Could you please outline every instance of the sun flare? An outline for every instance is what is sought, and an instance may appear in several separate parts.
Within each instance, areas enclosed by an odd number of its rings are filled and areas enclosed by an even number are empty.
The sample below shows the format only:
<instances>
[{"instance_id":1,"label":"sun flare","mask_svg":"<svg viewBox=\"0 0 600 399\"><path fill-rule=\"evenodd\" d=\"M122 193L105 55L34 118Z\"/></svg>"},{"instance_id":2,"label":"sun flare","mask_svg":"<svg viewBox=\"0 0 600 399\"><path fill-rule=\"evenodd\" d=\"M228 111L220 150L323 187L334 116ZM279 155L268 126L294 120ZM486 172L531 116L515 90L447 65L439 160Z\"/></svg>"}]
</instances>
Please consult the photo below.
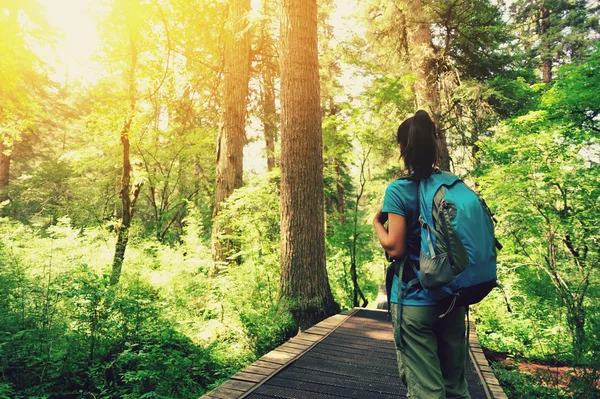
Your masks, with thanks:
<instances>
[{"instance_id":1,"label":"sun flare","mask_svg":"<svg viewBox=\"0 0 600 399\"><path fill-rule=\"evenodd\" d=\"M54 78L59 81L63 81L67 79L79 79L83 81L93 81L97 79L97 64L91 58L99 42L96 26L94 7L98 5L98 1L92 0L39 0L39 4L45 8L49 22L58 32L58 36L55 49L56 56L50 62L54 68L56 76Z\"/></svg>"}]
</instances>

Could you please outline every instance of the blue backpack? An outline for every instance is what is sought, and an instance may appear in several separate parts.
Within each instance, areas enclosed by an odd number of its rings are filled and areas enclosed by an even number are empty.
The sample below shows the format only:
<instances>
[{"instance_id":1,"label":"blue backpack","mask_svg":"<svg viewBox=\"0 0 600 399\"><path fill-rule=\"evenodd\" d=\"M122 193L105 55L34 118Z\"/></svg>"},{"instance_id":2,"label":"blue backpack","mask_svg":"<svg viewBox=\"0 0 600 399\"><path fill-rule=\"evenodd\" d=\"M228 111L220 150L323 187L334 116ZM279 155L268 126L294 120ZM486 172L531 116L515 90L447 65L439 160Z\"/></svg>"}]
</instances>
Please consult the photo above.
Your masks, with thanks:
<instances>
[{"instance_id":1,"label":"blue backpack","mask_svg":"<svg viewBox=\"0 0 600 399\"><path fill-rule=\"evenodd\" d=\"M450 173L437 170L430 177L419 181L418 193L420 214L419 219L421 226L421 248L419 268L414 270L417 276L409 285L419 283L436 302L452 297L451 309L456 305L467 305L479 302L497 285L496 256L496 248L502 248L494 236L494 224L490 210L484 202L456 176Z\"/></svg>"}]
</instances>

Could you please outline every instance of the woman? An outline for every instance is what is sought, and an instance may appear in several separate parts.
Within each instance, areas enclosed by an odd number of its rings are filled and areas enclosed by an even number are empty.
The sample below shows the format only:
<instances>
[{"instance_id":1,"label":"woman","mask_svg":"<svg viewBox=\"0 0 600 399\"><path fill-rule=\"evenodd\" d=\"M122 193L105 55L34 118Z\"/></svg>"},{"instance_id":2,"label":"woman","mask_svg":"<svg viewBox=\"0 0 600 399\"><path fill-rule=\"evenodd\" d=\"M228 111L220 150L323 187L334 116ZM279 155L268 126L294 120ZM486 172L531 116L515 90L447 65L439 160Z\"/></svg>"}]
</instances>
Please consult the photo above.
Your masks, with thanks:
<instances>
[{"instance_id":1,"label":"woman","mask_svg":"<svg viewBox=\"0 0 600 399\"><path fill-rule=\"evenodd\" d=\"M405 267L400 288L403 292L401 321L397 320L398 277L394 277L391 296L391 309L394 332L400 327L400 339L397 343L397 358L401 377L408 390L408 397L424 399L470 398L465 377L465 309L459 306L440 318L448 309L448 303L436 303L419 284L411 286L404 292L407 282L415 277L412 267ZM428 178L433 172L437 156L437 142L435 126L427 112L420 110L412 117L404 121L398 128L397 137L401 157L410 173L410 178L396 180L387 187L382 208L377 213L373 221L380 243L390 257L399 260L404 258L418 267L421 229L418 219L418 192L419 180ZM388 227L383 227L387 220Z\"/></svg>"}]
</instances>

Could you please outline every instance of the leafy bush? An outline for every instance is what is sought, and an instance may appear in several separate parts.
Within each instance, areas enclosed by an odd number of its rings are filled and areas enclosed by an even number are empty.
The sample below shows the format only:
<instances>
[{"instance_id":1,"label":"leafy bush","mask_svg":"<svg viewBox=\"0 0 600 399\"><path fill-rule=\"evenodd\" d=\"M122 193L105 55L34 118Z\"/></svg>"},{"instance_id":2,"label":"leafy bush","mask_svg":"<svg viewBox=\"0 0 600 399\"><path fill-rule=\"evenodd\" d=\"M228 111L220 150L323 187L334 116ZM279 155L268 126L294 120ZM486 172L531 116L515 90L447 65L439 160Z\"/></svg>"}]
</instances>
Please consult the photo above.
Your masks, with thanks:
<instances>
[{"instance_id":1,"label":"leafy bush","mask_svg":"<svg viewBox=\"0 0 600 399\"><path fill-rule=\"evenodd\" d=\"M273 265L263 265L258 258L251 258L231 272L212 280L207 277L211 263L209 251L200 238L201 224L190 211L181 244L166 247L155 239L131 238L122 279L118 287L109 286L109 266L115 237L103 228L81 230L72 228L68 219L61 219L54 227L38 229L7 221L0 225L0 397L15 399L41 397L71 398L92 395L107 398L194 398L230 376L259 355L281 343L292 329L290 316L276 305L278 280ZM223 301L233 305L223 306Z\"/></svg>"},{"instance_id":2,"label":"leafy bush","mask_svg":"<svg viewBox=\"0 0 600 399\"><path fill-rule=\"evenodd\" d=\"M542 385L542 380L537 376L519 372L518 369L506 368L499 363L493 363L492 368L502 387L510 399L548 399L567 398L571 397L561 389Z\"/></svg>"}]
</instances>

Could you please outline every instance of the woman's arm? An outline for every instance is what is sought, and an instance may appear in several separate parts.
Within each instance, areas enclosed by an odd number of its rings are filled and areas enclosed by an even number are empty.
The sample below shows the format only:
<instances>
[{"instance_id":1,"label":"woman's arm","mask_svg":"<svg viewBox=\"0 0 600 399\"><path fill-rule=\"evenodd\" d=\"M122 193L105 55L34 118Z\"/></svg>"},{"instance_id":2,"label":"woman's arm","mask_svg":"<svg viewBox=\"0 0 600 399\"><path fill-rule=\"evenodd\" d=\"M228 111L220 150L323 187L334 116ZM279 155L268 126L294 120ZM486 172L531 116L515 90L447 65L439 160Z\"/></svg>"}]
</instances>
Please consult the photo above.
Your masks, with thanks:
<instances>
[{"instance_id":1,"label":"woman's arm","mask_svg":"<svg viewBox=\"0 0 600 399\"><path fill-rule=\"evenodd\" d=\"M391 258L395 258L398 259L404 256L405 251L406 231L406 220L404 216L392 213L387 214L388 222L388 230L384 226L386 216L379 210L373 220L373 224L379 239L381 245Z\"/></svg>"}]
</instances>

